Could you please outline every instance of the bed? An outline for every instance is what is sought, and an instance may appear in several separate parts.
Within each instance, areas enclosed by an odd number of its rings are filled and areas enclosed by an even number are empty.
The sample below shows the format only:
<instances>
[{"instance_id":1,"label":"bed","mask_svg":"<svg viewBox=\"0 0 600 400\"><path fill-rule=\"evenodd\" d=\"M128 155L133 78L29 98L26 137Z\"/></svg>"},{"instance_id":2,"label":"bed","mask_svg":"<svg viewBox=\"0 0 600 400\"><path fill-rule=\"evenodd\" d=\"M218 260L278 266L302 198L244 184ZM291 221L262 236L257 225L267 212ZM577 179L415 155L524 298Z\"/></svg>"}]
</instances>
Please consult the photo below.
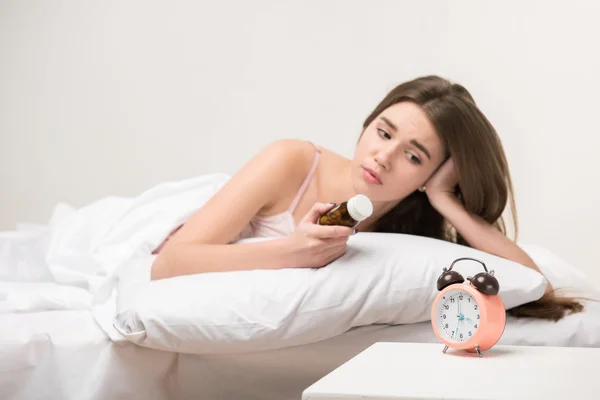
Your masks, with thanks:
<instances>
[{"instance_id":1,"label":"bed","mask_svg":"<svg viewBox=\"0 0 600 400\"><path fill-rule=\"evenodd\" d=\"M428 322L396 326L377 325L355 328L339 336L317 343L264 352L223 355L200 355L180 354L144 348L128 342L114 343L97 324L89 310L61 310L44 312L0 314L0 399L75 399L79 400L129 398L152 399L261 399L300 400L302 390L377 341L420 342L437 342ZM587 302L585 312L570 316L556 323L552 322L509 318L501 344L526 345L600 347L600 304Z\"/></svg>"},{"instance_id":2,"label":"bed","mask_svg":"<svg viewBox=\"0 0 600 400\"><path fill-rule=\"evenodd\" d=\"M16 231L0 232L0 399L74 399L81 400L126 398L153 399L225 399L298 400L304 389L377 341L419 342L437 342L429 322L394 324L377 323L354 327L327 339L262 351L194 354L143 347L126 340L117 340L110 334L115 304L109 301L99 302L111 277L135 251L148 252L175 226L184 220L220 187L226 178L219 176L208 176L179 183L161 185L134 198L107 198L77 210L67 205L58 204L47 225L18 224ZM600 347L600 302L587 302L585 312L569 316L558 322L509 318L500 344L523 345ZM550 280L587 291L585 276L544 249L531 247Z\"/></svg>"}]
</instances>

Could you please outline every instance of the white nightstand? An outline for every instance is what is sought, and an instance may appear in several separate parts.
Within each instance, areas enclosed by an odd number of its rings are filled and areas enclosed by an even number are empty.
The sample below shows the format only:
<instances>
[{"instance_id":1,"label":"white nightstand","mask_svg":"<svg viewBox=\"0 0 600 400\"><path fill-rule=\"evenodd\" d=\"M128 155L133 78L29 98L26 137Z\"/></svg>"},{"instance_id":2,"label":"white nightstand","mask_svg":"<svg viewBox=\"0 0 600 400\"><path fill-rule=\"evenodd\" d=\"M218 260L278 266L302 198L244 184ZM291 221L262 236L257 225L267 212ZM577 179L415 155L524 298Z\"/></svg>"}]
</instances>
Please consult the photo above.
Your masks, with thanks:
<instances>
[{"instance_id":1,"label":"white nightstand","mask_svg":"<svg viewBox=\"0 0 600 400\"><path fill-rule=\"evenodd\" d=\"M600 348L544 347L518 346L497 346L483 353L483 357L461 351L450 349L443 355L443 345L418 343L376 343L306 389L303 393L302 400L395 399L525 399L531 400L544 399L600 399Z\"/></svg>"}]
</instances>

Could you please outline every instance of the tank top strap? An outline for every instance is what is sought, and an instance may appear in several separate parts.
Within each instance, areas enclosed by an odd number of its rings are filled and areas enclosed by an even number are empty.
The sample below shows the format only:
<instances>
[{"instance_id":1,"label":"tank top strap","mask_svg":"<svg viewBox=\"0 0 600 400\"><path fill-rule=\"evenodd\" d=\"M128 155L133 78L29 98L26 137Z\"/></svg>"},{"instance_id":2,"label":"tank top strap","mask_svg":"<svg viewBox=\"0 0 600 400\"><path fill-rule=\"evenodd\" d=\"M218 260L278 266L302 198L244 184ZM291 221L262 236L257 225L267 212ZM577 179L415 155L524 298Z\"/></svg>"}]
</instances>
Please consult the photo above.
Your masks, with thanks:
<instances>
[{"instance_id":1,"label":"tank top strap","mask_svg":"<svg viewBox=\"0 0 600 400\"><path fill-rule=\"evenodd\" d=\"M304 180L300 188L290 206L288 209L288 213L293 213L299 202L302 196L307 189L317 168L319 162L320 156L320 149L311 142L315 148L316 151L314 160L311 168L308 174Z\"/></svg>"}]
</instances>

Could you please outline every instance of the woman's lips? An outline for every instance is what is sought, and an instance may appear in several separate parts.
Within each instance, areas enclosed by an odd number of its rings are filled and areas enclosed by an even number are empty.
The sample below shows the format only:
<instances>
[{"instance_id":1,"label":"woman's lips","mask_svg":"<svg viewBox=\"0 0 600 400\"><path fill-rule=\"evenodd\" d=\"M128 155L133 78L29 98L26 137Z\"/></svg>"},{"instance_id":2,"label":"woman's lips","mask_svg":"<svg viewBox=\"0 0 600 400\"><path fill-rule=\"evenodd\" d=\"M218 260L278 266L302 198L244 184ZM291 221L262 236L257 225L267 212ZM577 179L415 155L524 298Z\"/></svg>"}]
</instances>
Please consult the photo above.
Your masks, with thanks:
<instances>
[{"instance_id":1,"label":"woman's lips","mask_svg":"<svg viewBox=\"0 0 600 400\"><path fill-rule=\"evenodd\" d=\"M363 176L366 181L372 184L382 185L382 183L377 173L372 170L368 168L363 167Z\"/></svg>"}]
</instances>

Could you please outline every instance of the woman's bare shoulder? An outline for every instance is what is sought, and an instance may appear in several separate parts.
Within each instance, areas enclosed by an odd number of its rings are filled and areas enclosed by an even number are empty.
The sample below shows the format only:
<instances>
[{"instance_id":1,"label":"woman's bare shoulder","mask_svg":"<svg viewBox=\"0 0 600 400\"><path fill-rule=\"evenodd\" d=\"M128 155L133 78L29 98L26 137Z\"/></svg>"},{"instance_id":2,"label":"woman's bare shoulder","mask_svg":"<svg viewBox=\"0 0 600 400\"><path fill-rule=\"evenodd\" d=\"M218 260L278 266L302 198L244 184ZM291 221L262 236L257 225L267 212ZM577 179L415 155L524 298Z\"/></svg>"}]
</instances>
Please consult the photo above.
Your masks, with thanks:
<instances>
[{"instance_id":1,"label":"woman's bare shoulder","mask_svg":"<svg viewBox=\"0 0 600 400\"><path fill-rule=\"evenodd\" d=\"M292 179L305 176L311 168L318 147L311 142L297 139L280 139L270 143L263 148L259 156L273 161L273 165L277 165L285 170L285 174L288 178Z\"/></svg>"}]
</instances>

